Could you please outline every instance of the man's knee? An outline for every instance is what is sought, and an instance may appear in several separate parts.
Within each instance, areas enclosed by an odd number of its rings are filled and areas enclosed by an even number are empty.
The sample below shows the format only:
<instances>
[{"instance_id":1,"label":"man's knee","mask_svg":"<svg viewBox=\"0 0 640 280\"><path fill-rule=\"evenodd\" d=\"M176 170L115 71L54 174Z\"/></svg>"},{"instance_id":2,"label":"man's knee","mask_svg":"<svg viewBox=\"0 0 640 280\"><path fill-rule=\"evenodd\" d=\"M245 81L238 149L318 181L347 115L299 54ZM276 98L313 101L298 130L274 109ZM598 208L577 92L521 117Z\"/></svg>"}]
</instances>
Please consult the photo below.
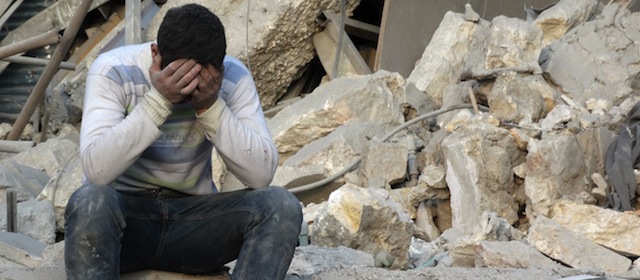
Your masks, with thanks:
<instances>
[{"instance_id":1,"label":"man's knee","mask_svg":"<svg viewBox=\"0 0 640 280\"><path fill-rule=\"evenodd\" d=\"M302 208L300 202L294 195L284 188L275 186L271 186L257 191L262 192L262 205L266 206L264 210L272 215L278 215L281 221L289 221L298 224L302 222Z\"/></svg>"},{"instance_id":2,"label":"man's knee","mask_svg":"<svg viewBox=\"0 0 640 280\"><path fill-rule=\"evenodd\" d=\"M114 210L119 209L119 196L118 191L108 186L84 185L76 190L70 197L65 210L65 216L71 215L75 213L81 213L85 215L90 215L107 212Z\"/></svg>"}]
</instances>

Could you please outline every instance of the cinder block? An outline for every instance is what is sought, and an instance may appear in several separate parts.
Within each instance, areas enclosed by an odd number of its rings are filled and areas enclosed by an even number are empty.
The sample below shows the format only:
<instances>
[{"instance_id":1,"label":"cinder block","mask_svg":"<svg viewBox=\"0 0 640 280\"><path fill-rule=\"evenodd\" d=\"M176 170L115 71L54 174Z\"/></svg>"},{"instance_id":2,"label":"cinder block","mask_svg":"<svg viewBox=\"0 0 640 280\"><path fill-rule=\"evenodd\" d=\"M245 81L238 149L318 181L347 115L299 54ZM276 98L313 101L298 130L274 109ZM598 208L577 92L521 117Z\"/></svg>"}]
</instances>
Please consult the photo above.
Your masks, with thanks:
<instances>
[{"instance_id":1,"label":"cinder block","mask_svg":"<svg viewBox=\"0 0 640 280\"><path fill-rule=\"evenodd\" d=\"M43 253L46 246L46 244L20 233L8 232L0 232L0 256L23 265L30 267L36 267L44 261Z\"/></svg>"}]
</instances>

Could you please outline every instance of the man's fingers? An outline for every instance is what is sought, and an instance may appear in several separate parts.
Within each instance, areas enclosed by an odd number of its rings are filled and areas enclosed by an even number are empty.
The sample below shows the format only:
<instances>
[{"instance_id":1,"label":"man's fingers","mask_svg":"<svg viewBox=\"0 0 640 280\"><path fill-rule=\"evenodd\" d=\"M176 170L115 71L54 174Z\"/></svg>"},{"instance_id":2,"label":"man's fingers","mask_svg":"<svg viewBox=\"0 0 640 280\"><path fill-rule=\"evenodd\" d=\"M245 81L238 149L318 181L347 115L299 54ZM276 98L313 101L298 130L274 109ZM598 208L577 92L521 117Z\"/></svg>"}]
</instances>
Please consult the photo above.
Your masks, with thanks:
<instances>
[{"instance_id":1,"label":"man's fingers","mask_svg":"<svg viewBox=\"0 0 640 280\"><path fill-rule=\"evenodd\" d=\"M208 64L204 69L207 71L202 71L208 80L209 78L214 80L217 81L221 75L220 76L220 71L217 70L212 64Z\"/></svg>"},{"instance_id":2,"label":"man's fingers","mask_svg":"<svg viewBox=\"0 0 640 280\"><path fill-rule=\"evenodd\" d=\"M184 95L187 95L192 93L197 88L199 83L199 79L195 78L196 79L193 79L184 87L180 90L180 93Z\"/></svg>"},{"instance_id":3,"label":"man's fingers","mask_svg":"<svg viewBox=\"0 0 640 280\"><path fill-rule=\"evenodd\" d=\"M169 76L175 76L180 77L184 76L185 72L186 74L190 68L193 67L194 61L190 59L176 59L167 65L164 70L168 77Z\"/></svg>"},{"instance_id":4,"label":"man's fingers","mask_svg":"<svg viewBox=\"0 0 640 280\"><path fill-rule=\"evenodd\" d=\"M179 87L184 87L189 84L198 76L201 69L201 65L190 59L190 62L186 62L177 70L173 76L176 78L176 82Z\"/></svg>"}]
</instances>

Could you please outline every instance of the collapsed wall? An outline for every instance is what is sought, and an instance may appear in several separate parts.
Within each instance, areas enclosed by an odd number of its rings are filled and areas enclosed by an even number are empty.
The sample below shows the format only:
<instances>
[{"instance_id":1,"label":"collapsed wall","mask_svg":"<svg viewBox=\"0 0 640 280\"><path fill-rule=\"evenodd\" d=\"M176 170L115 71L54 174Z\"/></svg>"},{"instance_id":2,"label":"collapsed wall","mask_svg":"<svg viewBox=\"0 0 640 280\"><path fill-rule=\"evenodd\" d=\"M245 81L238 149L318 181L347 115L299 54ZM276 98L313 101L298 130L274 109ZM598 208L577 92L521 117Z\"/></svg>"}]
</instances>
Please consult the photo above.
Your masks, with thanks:
<instances>
[{"instance_id":1,"label":"collapsed wall","mask_svg":"<svg viewBox=\"0 0 640 280\"><path fill-rule=\"evenodd\" d=\"M325 0L275 0L261 1L239 0L224 3L201 0L183 0L181 1L169 1L163 5L147 30L146 37L150 40L155 40L159 26L168 9L188 3L198 3L210 9L219 16L224 26L227 39L227 53L240 59L249 67L254 77L260 95L263 108L271 108L285 92L300 70L316 56L311 36L320 29L316 19L324 10L329 10L339 14L340 8L340 1ZM359 4L361 0L346 0L344 6L348 16Z\"/></svg>"}]
</instances>

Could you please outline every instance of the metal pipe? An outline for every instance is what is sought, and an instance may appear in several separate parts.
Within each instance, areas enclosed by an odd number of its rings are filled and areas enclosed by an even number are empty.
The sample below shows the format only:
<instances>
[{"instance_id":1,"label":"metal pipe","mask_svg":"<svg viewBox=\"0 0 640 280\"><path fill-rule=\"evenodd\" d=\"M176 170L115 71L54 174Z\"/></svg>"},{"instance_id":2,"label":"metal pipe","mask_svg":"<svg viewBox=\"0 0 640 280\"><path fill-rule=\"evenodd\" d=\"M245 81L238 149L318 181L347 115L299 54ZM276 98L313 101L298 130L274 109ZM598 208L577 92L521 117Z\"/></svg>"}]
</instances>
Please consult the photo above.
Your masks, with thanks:
<instances>
[{"instance_id":1,"label":"metal pipe","mask_svg":"<svg viewBox=\"0 0 640 280\"><path fill-rule=\"evenodd\" d=\"M408 150L408 160L407 167L409 178L408 186L413 187L417 185L418 183L419 172L418 167L416 161L417 160L415 139L413 135L410 133L407 137Z\"/></svg>"},{"instance_id":2,"label":"metal pipe","mask_svg":"<svg viewBox=\"0 0 640 280\"><path fill-rule=\"evenodd\" d=\"M4 190L6 191L7 204L7 231L10 232L17 232L17 202L16 193L14 189L12 188L8 188Z\"/></svg>"},{"instance_id":3,"label":"metal pipe","mask_svg":"<svg viewBox=\"0 0 640 280\"><path fill-rule=\"evenodd\" d=\"M27 64L31 65L44 66L48 65L51 62L47 59L38 58L16 55L8 57L2 58L1 60L13 63ZM59 64L59 69L71 70L75 70L76 64L64 61Z\"/></svg>"},{"instance_id":4,"label":"metal pipe","mask_svg":"<svg viewBox=\"0 0 640 280\"><path fill-rule=\"evenodd\" d=\"M29 119L44 96L45 91L56 72L62 60L70 48L85 17L93 0L83 0L78 6L72 19L64 33L60 42L56 48L51 58L50 62L45 68L21 112L14 124L12 129L7 137L7 140L17 140L23 131Z\"/></svg>"},{"instance_id":5,"label":"metal pipe","mask_svg":"<svg viewBox=\"0 0 640 280\"><path fill-rule=\"evenodd\" d=\"M4 59L5 58L18 54L31 50L53 44L56 44L60 42L60 37L58 29L54 29L47 32L6 46L0 47L0 58Z\"/></svg>"},{"instance_id":6,"label":"metal pipe","mask_svg":"<svg viewBox=\"0 0 640 280\"><path fill-rule=\"evenodd\" d=\"M0 140L0 152L17 153L19 153L27 150L30 149L35 146L35 142L33 141L14 141Z\"/></svg>"}]
</instances>

